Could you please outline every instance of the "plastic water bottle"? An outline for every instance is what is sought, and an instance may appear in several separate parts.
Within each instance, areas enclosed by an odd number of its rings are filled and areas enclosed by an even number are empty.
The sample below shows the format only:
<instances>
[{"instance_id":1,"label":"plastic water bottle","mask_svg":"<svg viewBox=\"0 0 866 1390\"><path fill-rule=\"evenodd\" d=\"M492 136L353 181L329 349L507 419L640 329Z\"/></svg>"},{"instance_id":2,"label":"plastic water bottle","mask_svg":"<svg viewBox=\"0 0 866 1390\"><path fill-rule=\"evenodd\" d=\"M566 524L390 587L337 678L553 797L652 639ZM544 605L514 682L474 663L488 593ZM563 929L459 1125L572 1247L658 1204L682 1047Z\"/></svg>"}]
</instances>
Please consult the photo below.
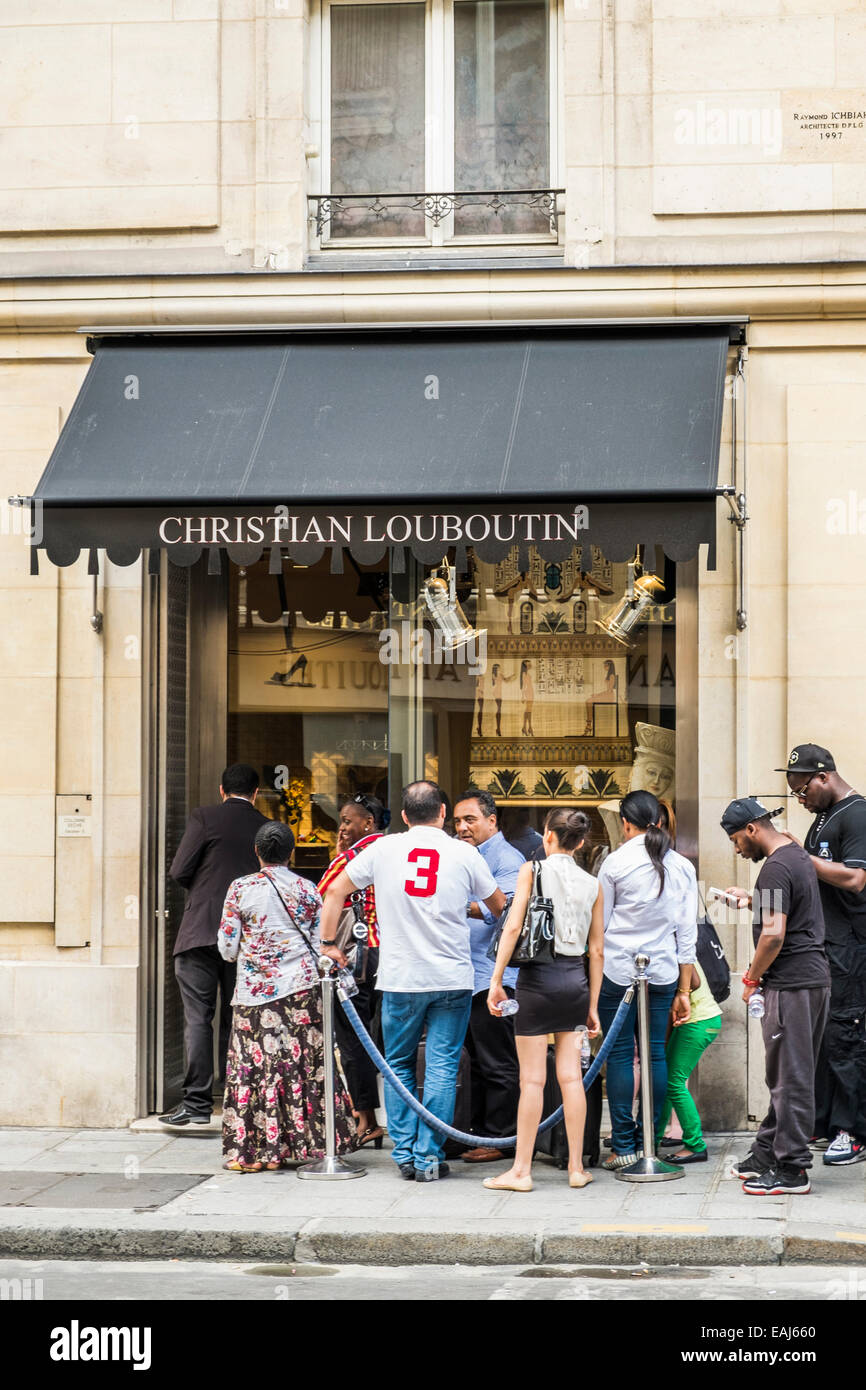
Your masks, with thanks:
<instances>
[{"instance_id":1,"label":"plastic water bottle","mask_svg":"<svg viewBox=\"0 0 866 1390\"><path fill-rule=\"evenodd\" d=\"M765 1009L765 1002L762 989L758 989L750 996L747 1007L749 1018L761 1019L764 1017Z\"/></svg>"},{"instance_id":2,"label":"plastic water bottle","mask_svg":"<svg viewBox=\"0 0 866 1390\"><path fill-rule=\"evenodd\" d=\"M588 1067L591 1061L591 1050L588 1032L586 1026L579 1026L575 1031L575 1045L580 1050L581 1065L584 1070Z\"/></svg>"},{"instance_id":3,"label":"plastic water bottle","mask_svg":"<svg viewBox=\"0 0 866 1390\"><path fill-rule=\"evenodd\" d=\"M516 999L507 998L497 1006L499 1010L501 1017L510 1017L516 1014L519 1010L519 1005Z\"/></svg>"}]
</instances>

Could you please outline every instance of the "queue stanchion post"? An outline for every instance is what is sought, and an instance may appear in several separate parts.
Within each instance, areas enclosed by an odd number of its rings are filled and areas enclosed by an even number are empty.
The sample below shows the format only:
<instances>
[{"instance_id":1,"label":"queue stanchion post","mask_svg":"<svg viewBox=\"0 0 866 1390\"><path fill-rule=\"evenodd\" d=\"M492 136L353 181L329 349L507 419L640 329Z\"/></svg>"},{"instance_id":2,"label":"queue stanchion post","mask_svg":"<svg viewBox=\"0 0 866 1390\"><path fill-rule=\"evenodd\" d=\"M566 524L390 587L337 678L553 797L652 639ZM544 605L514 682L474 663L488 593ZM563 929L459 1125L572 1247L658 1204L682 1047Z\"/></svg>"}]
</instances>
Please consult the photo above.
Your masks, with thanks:
<instances>
[{"instance_id":1,"label":"queue stanchion post","mask_svg":"<svg viewBox=\"0 0 866 1390\"><path fill-rule=\"evenodd\" d=\"M628 1182L655 1182L671 1180L685 1176L684 1168L667 1162L656 1156L655 1144L649 1006L649 981L647 972L650 957L639 953L635 958L635 987L637 991L638 1044L641 1070L641 1103L643 1134L643 1157L626 1167L618 1170L615 1175L617 1179Z\"/></svg>"},{"instance_id":2,"label":"queue stanchion post","mask_svg":"<svg viewBox=\"0 0 866 1390\"><path fill-rule=\"evenodd\" d=\"M325 1150L323 1158L305 1163L298 1168L297 1175L299 1179L346 1180L365 1176L366 1169L341 1158L336 1153L335 1086L336 1073L335 1062L334 1012L335 980L332 972L333 962L326 956L322 956L318 963L321 980L322 1000L322 1024L324 1055Z\"/></svg>"}]
</instances>

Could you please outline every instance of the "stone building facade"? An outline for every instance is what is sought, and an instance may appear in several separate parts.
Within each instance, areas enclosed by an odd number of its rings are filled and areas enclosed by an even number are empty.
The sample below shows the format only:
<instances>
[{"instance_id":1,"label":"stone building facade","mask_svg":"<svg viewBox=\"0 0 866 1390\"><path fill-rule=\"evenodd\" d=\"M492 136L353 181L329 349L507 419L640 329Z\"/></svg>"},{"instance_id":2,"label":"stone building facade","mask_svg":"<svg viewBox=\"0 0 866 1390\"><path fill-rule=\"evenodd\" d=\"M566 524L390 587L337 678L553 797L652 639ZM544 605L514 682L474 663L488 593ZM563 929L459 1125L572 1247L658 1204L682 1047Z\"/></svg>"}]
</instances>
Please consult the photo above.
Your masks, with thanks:
<instances>
[{"instance_id":1,"label":"stone building facade","mask_svg":"<svg viewBox=\"0 0 866 1390\"><path fill-rule=\"evenodd\" d=\"M833 749L841 771L856 787L866 774L866 739L858 715L866 696L866 656L859 638L864 594L866 394L866 19L858 0L551 0L550 5L473 4L468 45L477 125L513 127L506 97L527 75L515 68L481 100L485 63L542 29L547 66L528 65L530 95L543 72L548 144L526 158L554 202L519 207L510 222L452 208L441 220L392 208L387 226L335 181L340 139L345 170L369 171L374 131L384 173L400 174L393 150L421 139L421 165L444 180L469 159L451 112L466 69L448 57L467 25L466 6L428 0L421 51L401 29L395 64L387 2L341 39L339 5L292 0L78 0L73 21L55 0L31 0L26 11L0 0L0 476L2 496L32 495L91 363L85 330L326 326L748 319L745 347L730 354L718 481L731 479L732 404L736 403L738 485L748 500L742 547L727 498L717 500L717 568L698 559L694 699L677 711L677 729L696 726L697 766L678 768L678 784L692 788L699 877L707 883L749 882L718 827L721 809L734 794L780 795L785 781L774 772L795 742L815 740ZM151 638L142 566L41 564L31 576L21 514L6 506L0 544L0 865L0 1125L124 1125L149 1108L160 1011L147 979L152 930L146 791L155 753L148 717ZM748 1047L745 1014L734 990L722 1036L701 1065L701 1100L709 1127L739 1127L761 1109L760 1047ZM426 71L425 102L414 127L399 124L413 60ZM481 174L506 195L522 191L496 159L497 135ZM734 964L748 963L748 925L721 928ZM373 55L360 77L344 74L365 44ZM452 193L460 184L425 182L422 194ZM802 833L806 815L792 808L787 824ZM368 198L402 189L354 186ZM85 817L88 834L68 833L74 817Z\"/></svg>"}]
</instances>

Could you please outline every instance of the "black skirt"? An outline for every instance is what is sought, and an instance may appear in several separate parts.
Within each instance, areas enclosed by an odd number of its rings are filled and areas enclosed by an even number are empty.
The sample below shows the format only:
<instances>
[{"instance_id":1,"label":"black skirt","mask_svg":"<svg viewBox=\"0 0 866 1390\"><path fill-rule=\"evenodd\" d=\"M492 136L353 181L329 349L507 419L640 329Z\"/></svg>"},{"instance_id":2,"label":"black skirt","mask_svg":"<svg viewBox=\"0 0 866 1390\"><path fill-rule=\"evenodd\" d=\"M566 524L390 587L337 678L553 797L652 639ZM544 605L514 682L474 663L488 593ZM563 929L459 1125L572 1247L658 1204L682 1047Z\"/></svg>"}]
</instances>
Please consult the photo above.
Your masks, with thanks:
<instances>
[{"instance_id":1,"label":"black skirt","mask_svg":"<svg viewBox=\"0 0 866 1390\"><path fill-rule=\"evenodd\" d=\"M521 967L515 992L520 1011L514 1016L515 1032L517 1036L536 1036L569 1031L586 1024L589 1005L589 995L584 956L560 956L552 961Z\"/></svg>"}]
</instances>

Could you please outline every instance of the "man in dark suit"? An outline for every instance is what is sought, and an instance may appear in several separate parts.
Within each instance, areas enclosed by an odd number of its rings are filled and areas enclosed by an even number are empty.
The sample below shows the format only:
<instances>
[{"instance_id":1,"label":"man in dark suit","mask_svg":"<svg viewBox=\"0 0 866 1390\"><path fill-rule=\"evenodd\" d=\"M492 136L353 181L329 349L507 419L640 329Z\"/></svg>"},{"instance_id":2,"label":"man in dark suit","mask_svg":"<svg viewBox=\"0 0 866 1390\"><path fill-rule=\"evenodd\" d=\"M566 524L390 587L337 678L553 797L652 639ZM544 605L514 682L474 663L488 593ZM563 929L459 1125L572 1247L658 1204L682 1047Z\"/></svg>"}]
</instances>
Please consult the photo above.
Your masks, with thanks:
<instances>
[{"instance_id":1,"label":"man in dark suit","mask_svg":"<svg viewBox=\"0 0 866 1390\"><path fill-rule=\"evenodd\" d=\"M254 837L266 818L253 807L258 791L258 776L254 768L238 763L225 769L220 786L221 804L196 809L192 813L170 868L170 876L189 892L174 950L174 968L184 1007L184 1036L187 1066L183 1084L184 1100L174 1112L159 1117L163 1124L180 1127L191 1123L208 1124L213 1106L213 1024L218 988L222 989L219 1031L219 1072L223 1076L230 1029L236 966L222 959L216 943L226 892L234 879L257 871L259 866L254 850Z\"/></svg>"}]
</instances>

